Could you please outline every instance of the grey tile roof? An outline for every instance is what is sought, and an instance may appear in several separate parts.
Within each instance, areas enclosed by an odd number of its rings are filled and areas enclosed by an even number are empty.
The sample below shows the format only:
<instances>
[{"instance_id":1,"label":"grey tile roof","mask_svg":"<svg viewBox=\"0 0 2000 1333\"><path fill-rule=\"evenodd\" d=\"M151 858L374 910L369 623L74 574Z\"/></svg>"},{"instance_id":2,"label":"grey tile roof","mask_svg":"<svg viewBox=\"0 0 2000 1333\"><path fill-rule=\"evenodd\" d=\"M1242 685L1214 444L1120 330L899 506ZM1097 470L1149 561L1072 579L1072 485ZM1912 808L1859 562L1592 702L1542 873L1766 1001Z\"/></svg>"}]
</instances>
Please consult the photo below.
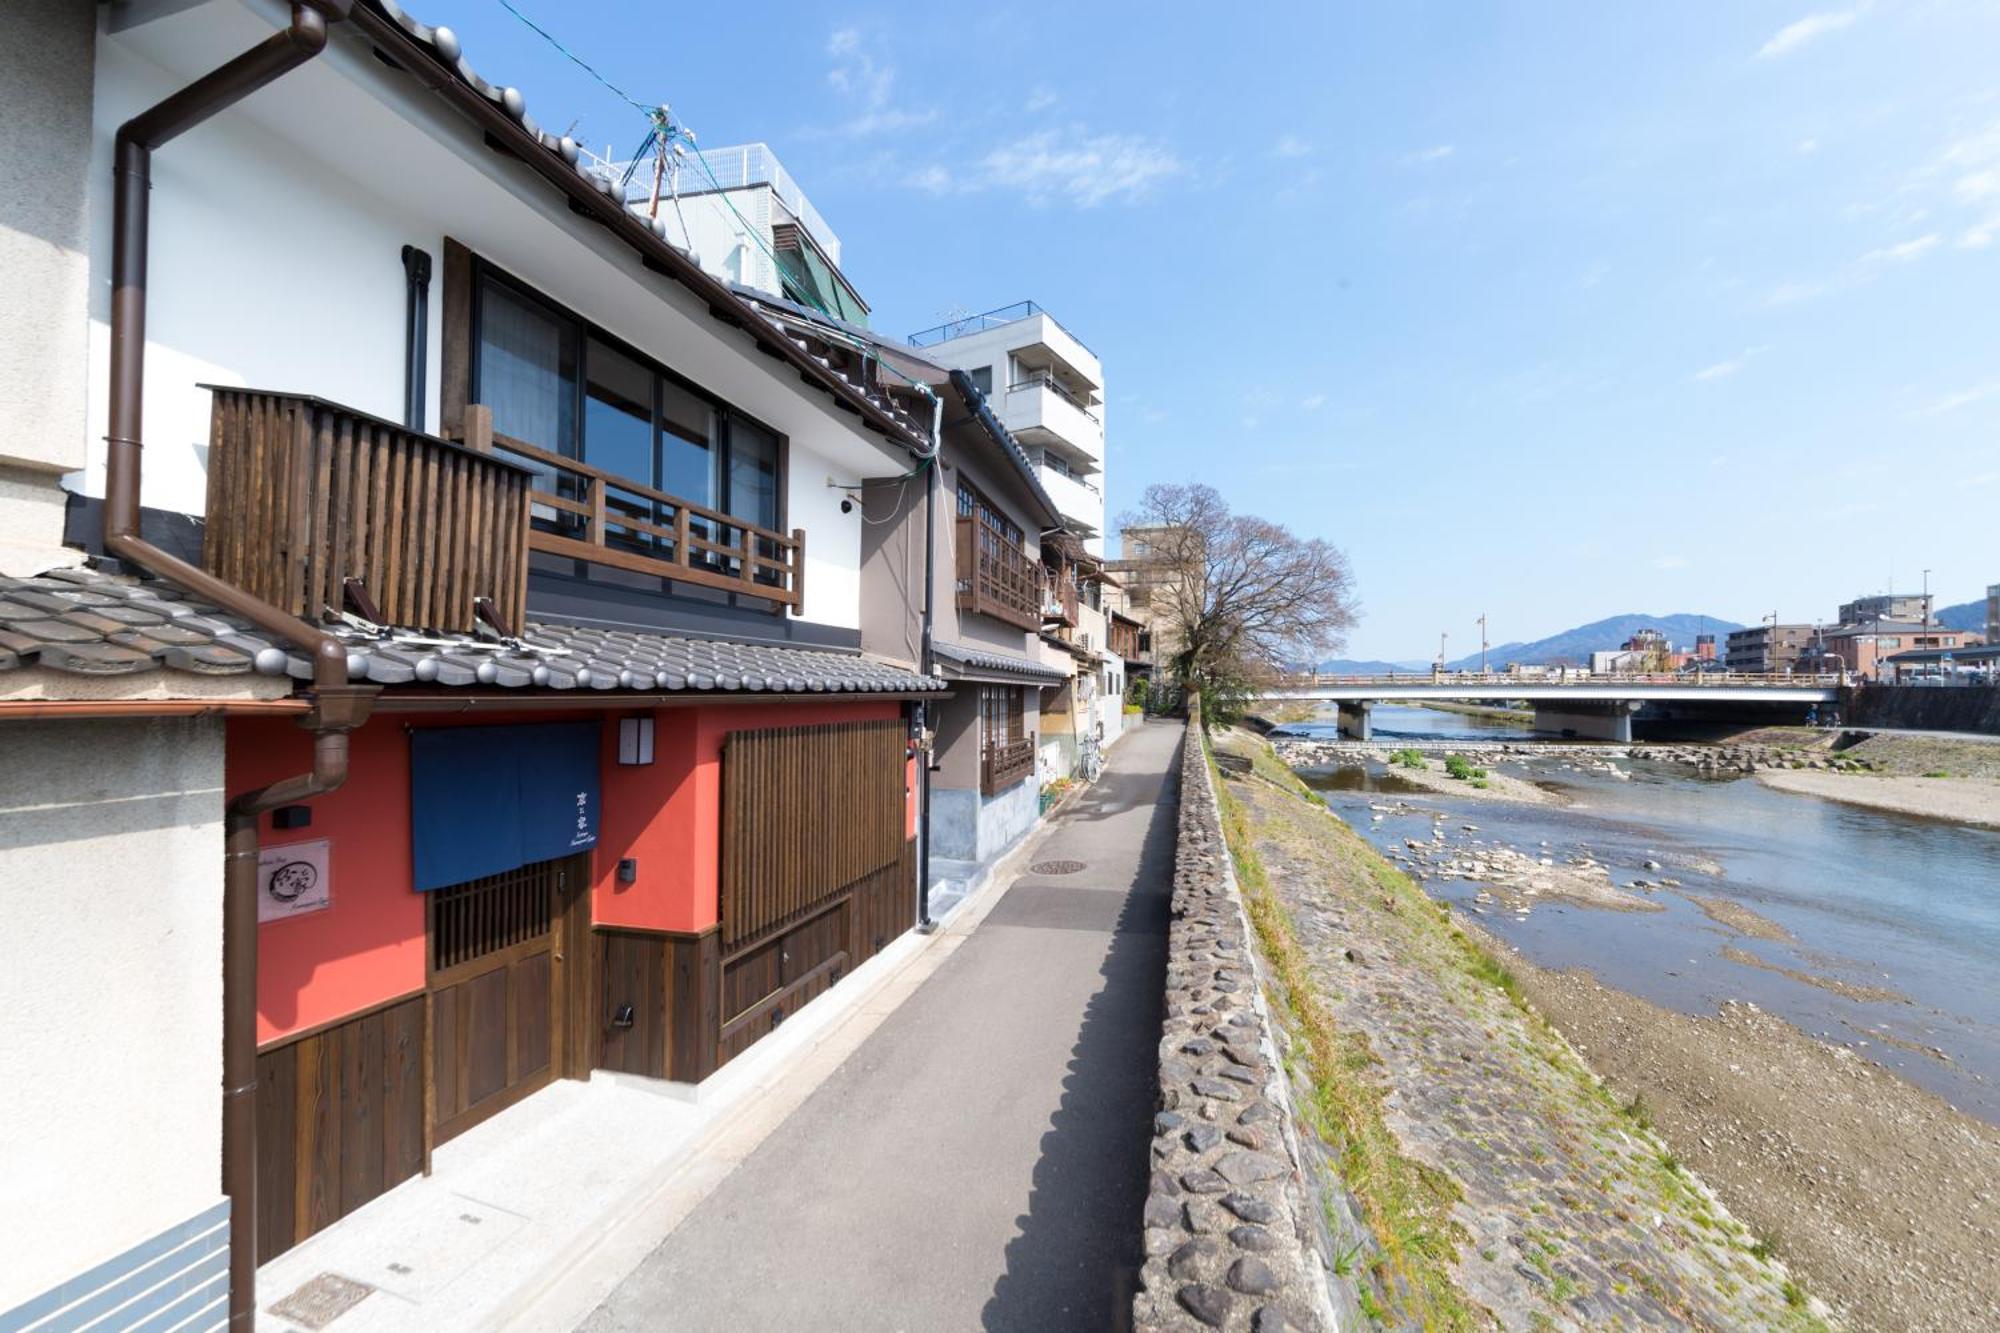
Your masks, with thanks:
<instances>
[{"instance_id":1,"label":"grey tile roof","mask_svg":"<svg viewBox=\"0 0 2000 1333\"><path fill-rule=\"evenodd\" d=\"M943 680L838 651L531 622L519 640L334 628L349 647L349 677L374 684L663 692L901 693L947 689ZM171 669L205 675L257 674L311 680L311 663L252 626L161 582L144 582L89 569L68 569L29 579L0 578L0 672L34 666L101 677Z\"/></svg>"},{"instance_id":2,"label":"grey tile roof","mask_svg":"<svg viewBox=\"0 0 2000 1333\"><path fill-rule=\"evenodd\" d=\"M1070 673L1031 658L947 641L933 643L933 653L949 666L965 671L1003 675L1026 683L1045 684L1060 684L1070 679Z\"/></svg>"}]
</instances>

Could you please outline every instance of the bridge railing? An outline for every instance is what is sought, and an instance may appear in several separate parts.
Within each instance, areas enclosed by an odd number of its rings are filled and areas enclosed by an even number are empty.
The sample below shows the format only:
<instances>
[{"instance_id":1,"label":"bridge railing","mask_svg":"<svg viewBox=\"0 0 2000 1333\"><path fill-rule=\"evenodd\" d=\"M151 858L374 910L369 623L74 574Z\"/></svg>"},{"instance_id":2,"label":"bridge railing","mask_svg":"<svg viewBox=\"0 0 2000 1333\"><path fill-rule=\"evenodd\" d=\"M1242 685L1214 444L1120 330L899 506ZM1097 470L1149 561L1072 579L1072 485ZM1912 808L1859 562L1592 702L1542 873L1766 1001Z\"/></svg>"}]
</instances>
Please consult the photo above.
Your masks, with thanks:
<instances>
[{"instance_id":1,"label":"bridge railing","mask_svg":"<svg viewBox=\"0 0 2000 1333\"><path fill-rule=\"evenodd\" d=\"M1541 688L1550 686L1592 688L1623 685L1655 685L1685 687L1751 687L1832 688L1849 683L1844 673L1755 672L1751 671L1574 673L1541 677L1494 672L1446 671L1367 674L1300 673L1276 678L1273 683L1278 688L1312 688L1328 686L1423 686L1427 685Z\"/></svg>"}]
</instances>

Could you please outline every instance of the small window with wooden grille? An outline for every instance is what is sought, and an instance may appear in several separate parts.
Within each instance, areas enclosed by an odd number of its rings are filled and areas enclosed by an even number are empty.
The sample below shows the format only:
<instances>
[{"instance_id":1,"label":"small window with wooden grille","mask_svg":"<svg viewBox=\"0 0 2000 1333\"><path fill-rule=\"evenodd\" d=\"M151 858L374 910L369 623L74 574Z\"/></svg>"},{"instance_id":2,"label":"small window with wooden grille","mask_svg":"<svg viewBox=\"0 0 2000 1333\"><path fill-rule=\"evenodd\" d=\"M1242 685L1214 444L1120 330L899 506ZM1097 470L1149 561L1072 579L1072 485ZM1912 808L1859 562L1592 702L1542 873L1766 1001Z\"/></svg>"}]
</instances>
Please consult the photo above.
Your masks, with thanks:
<instances>
[{"instance_id":1,"label":"small window with wooden grille","mask_svg":"<svg viewBox=\"0 0 2000 1333\"><path fill-rule=\"evenodd\" d=\"M431 892L431 971L442 972L550 934L554 905L564 861L556 860L532 864Z\"/></svg>"}]
</instances>

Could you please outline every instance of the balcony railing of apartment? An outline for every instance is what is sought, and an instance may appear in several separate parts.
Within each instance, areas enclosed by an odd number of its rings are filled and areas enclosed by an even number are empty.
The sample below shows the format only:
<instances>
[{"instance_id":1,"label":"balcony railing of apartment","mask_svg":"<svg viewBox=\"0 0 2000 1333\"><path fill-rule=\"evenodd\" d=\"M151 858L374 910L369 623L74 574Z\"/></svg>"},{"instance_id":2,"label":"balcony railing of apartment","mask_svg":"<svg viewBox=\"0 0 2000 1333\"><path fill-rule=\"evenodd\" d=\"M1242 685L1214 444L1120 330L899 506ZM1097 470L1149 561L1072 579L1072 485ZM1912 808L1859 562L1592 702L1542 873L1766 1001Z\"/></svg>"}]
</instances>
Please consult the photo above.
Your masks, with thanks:
<instances>
[{"instance_id":1,"label":"balcony railing of apartment","mask_svg":"<svg viewBox=\"0 0 2000 1333\"><path fill-rule=\"evenodd\" d=\"M203 561L212 572L308 620L318 621L351 605L390 625L463 633L475 632L482 600L493 624L515 633L525 624L529 554L536 551L754 596L780 610L802 604L804 533L786 536L490 431L484 410L468 409L468 440L449 442L341 405L302 395L211 386L214 392Z\"/></svg>"},{"instance_id":2,"label":"balcony railing of apartment","mask_svg":"<svg viewBox=\"0 0 2000 1333\"><path fill-rule=\"evenodd\" d=\"M1092 407L1082 398L1066 387L1057 379L1046 372L1035 372L1008 385L1009 392L1036 389L1047 389L1075 407L1094 423L1101 425L1101 421Z\"/></svg>"},{"instance_id":3,"label":"balcony railing of apartment","mask_svg":"<svg viewBox=\"0 0 2000 1333\"><path fill-rule=\"evenodd\" d=\"M1079 595L1076 583L1045 568L1042 619L1043 623L1052 622L1074 627L1078 622Z\"/></svg>"},{"instance_id":4,"label":"balcony railing of apartment","mask_svg":"<svg viewBox=\"0 0 2000 1333\"><path fill-rule=\"evenodd\" d=\"M505 460L316 398L208 385L213 393L203 561L212 573L307 620L316 621L347 606L350 586L357 586L386 624L468 633L475 629L477 600L488 599L495 621L517 632L524 620L531 471Z\"/></svg>"},{"instance_id":5,"label":"balcony railing of apartment","mask_svg":"<svg viewBox=\"0 0 2000 1333\"><path fill-rule=\"evenodd\" d=\"M922 348L1016 322L1039 315L1046 316L1048 312L1031 299L948 322L911 335L906 341L913 347ZM1091 350L1082 340L1052 317L1047 316L1085 351Z\"/></svg>"},{"instance_id":6,"label":"balcony railing of apartment","mask_svg":"<svg viewBox=\"0 0 2000 1333\"><path fill-rule=\"evenodd\" d=\"M1031 632L1041 625L1040 606L1041 566L1021 551L980 530L979 521L970 515L957 518L956 603L959 609L987 615Z\"/></svg>"},{"instance_id":7,"label":"balcony railing of apartment","mask_svg":"<svg viewBox=\"0 0 2000 1333\"><path fill-rule=\"evenodd\" d=\"M536 471L535 518L526 538L530 550L765 599L777 610L802 607L805 533L795 528L789 536L496 432L491 436L493 451L520 459Z\"/></svg>"},{"instance_id":8,"label":"balcony railing of apartment","mask_svg":"<svg viewBox=\"0 0 2000 1333\"><path fill-rule=\"evenodd\" d=\"M1032 774L1036 763L1034 738L1024 737L1018 740L1002 743L988 743L983 749L981 759L981 793L988 796L994 795Z\"/></svg>"}]
</instances>

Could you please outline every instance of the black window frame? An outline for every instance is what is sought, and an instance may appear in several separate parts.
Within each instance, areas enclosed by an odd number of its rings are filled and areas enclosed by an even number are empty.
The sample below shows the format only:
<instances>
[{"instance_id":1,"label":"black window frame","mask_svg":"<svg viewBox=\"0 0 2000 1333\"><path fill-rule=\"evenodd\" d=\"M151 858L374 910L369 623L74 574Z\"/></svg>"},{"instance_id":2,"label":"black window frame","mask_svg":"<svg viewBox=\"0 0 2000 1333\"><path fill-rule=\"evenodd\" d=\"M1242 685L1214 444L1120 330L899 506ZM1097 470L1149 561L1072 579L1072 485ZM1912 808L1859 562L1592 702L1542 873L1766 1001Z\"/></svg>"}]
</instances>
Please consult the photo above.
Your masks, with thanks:
<instances>
[{"instance_id":1,"label":"black window frame","mask_svg":"<svg viewBox=\"0 0 2000 1333\"><path fill-rule=\"evenodd\" d=\"M753 413L741 409L622 338L474 252L471 258L466 364L467 402L479 402L486 282L493 281L557 321L568 324L575 339L576 363L570 408L571 439L540 447L591 466L585 436L590 378L589 351L593 339L636 362L653 374L651 476L633 479L650 488L677 495L660 484L664 422L664 383L671 382L709 405L715 420L713 475L717 497L678 496L744 524L782 533L787 530L790 437ZM776 512L772 523L731 513L734 459L731 424L736 418L768 435L775 443L773 488Z\"/></svg>"}]
</instances>

